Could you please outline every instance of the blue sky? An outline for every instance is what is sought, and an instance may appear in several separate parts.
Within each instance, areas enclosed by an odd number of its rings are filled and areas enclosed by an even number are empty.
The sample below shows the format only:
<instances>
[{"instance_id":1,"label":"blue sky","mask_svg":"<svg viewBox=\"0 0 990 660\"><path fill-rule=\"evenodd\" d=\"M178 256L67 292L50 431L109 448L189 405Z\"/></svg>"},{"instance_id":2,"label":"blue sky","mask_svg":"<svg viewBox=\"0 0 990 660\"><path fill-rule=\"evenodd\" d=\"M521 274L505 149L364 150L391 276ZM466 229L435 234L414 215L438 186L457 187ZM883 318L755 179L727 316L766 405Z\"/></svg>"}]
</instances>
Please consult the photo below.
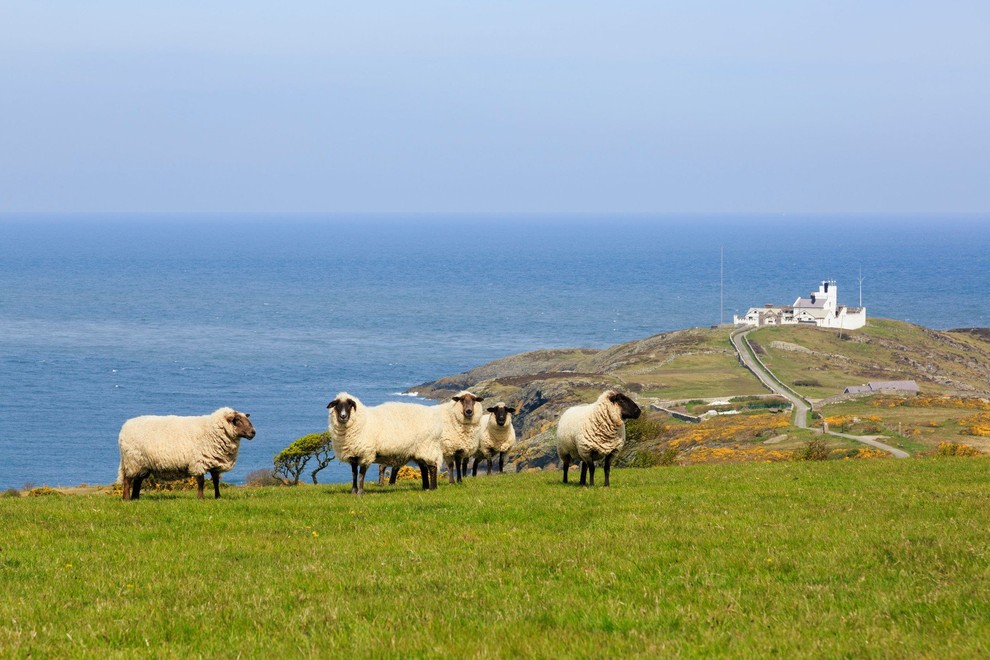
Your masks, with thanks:
<instances>
[{"instance_id":1,"label":"blue sky","mask_svg":"<svg viewBox=\"0 0 990 660\"><path fill-rule=\"evenodd\" d=\"M208 211L263 212L528 212L569 213L990 212L990 2L434 2L176 2L0 0L0 212Z\"/></svg>"}]
</instances>

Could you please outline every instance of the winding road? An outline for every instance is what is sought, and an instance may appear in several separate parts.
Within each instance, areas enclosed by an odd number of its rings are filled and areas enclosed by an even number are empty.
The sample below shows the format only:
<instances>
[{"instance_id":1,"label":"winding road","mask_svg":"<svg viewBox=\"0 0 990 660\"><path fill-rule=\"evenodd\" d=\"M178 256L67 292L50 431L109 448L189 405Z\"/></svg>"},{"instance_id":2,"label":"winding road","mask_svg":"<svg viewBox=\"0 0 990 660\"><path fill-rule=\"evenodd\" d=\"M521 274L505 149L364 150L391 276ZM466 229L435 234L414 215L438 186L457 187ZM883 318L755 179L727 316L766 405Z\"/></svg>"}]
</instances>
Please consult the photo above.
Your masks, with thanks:
<instances>
[{"instance_id":1,"label":"winding road","mask_svg":"<svg viewBox=\"0 0 990 660\"><path fill-rule=\"evenodd\" d=\"M756 356L748 342L747 335L754 330L749 329L739 332L735 332L730 335L731 342L742 364L754 374L767 388L791 402L794 408L794 425L800 428L808 428L808 414L811 408L807 401L780 381ZM854 440L888 452L897 458L908 458L909 454L904 451L878 441L879 436L859 436L829 431L824 431L830 435Z\"/></svg>"}]
</instances>

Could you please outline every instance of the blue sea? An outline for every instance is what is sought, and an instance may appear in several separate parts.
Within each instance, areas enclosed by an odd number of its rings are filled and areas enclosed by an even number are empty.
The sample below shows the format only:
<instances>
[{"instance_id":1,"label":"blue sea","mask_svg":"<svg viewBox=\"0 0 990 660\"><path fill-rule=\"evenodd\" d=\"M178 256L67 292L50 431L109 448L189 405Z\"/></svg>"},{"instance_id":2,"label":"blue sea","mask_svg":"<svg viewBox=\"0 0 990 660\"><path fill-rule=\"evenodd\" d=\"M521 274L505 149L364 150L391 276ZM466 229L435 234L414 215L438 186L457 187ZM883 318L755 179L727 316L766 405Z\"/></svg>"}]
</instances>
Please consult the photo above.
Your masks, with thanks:
<instances>
[{"instance_id":1,"label":"blue sea","mask_svg":"<svg viewBox=\"0 0 990 660\"><path fill-rule=\"evenodd\" d=\"M817 289L820 279L836 279L840 304L859 305L860 291L869 316L895 318L941 329L990 325L990 218L925 216L900 217L724 216L442 216L28 216L0 215L0 488L113 482L118 464L117 434L124 419L143 414L204 414L226 405L251 413L259 435L243 443L238 464L225 478L238 483L252 470L270 467L273 455L301 435L326 430L326 403L344 389L372 404L396 398L415 385L514 353L548 347L602 347L675 329L716 324L763 302L788 303ZM350 471L336 464L322 473L323 481L345 481Z\"/></svg>"}]
</instances>

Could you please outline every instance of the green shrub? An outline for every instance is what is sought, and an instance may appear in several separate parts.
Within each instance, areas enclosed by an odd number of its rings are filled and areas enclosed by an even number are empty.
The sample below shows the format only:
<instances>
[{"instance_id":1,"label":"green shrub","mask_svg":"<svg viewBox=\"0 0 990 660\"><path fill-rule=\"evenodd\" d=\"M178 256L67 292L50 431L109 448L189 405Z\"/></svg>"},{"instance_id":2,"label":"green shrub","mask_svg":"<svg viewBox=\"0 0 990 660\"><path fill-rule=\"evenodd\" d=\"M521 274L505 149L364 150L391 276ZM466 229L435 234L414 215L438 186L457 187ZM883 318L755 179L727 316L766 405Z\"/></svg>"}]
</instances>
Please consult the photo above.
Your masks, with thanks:
<instances>
[{"instance_id":1,"label":"green shrub","mask_svg":"<svg viewBox=\"0 0 990 660\"><path fill-rule=\"evenodd\" d=\"M311 473L311 478L314 484L318 483L317 474L334 460L331 437L329 433L325 432L306 435L296 440L274 457L274 475L281 479L286 483L297 485L302 473L311 459L315 459L316 467Z\"/></svg>"},{"instance_id":2,"label":"green shrub","mask_svg":"<svg viewBox=\"0 0 990 660\"><path fill-rule=\"evenodd\" d=\"M826 440L821 437L817 437L808 441L803 449L796 455L800 460L811 461L821 461L828 460L830 453Z\"/></svg>"}]
</instances>

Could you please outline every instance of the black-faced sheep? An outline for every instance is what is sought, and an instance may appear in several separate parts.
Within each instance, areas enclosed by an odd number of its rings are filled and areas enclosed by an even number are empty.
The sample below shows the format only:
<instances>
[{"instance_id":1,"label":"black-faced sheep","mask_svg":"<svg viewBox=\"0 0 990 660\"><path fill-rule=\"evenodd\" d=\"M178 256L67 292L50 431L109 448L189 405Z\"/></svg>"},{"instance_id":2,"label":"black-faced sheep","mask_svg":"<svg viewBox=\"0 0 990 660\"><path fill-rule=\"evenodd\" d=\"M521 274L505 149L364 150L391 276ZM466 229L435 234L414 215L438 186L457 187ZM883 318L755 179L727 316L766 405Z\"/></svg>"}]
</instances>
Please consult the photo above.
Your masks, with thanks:
<instances>
[{"instance_id":1,"label":"black-faced sheep","mask_svg":"<svg viewBox=\"0 0 990 660\"><path fill-rule=\"evenodd\" d=\"M404 465L407 461L415 461L420 467L424 490L437 488L437 472L443 459L440 444L442 421L436 407L409 403L389 402L374 406L366 406L354 396L341 392L328 405L328 426L337 459L350 464L352 469L352 494L363 494L364 479L368 467L372 462L390 466Z\"/></svg>"},{"instance_id":2,"label":"black-faced sheep","mask_svg":"<svg viewBox=\"0 0 990 660\"><path fill-rule=\"evenodd\" d=\"M625 420L638 418L641 413L640 407L623 393L613 390L607 390L593 403L571 407L564 411L559 420L557 429L558 454L562 462L564 484L568 482L568 472L572 461L581 461L581 485L586 485L586 472L590 472L590 485L594 486L595 462L604 459L605 487L609 486L611 463L615 455L625 444Z\"/></svg>"},{"instance_id":3,"label":"black-faced sheep","mask_svg":"<svg viewBox=\"0 0 990 660\"><path fill-rule=\"evenodd\" d=\"M455 471L457 482L462 482L462 477L466 472L468 458L476 452L475 432L478 428L482 414L479 403L485 399L468 391L462 391L444 403L435 407L441 416L442 426L441 446L444 460L448 467L448 478L450 483L455 483Z\"/></svg>"},{"instance_id":4,"label":"black-faced sheep","mask_svg":"<svg viewBox=\"0 0 990 660\"><path fill-rule=\"evenodd\" d=\"M487 413L483 415L476 433L476 441L477 447L471 476L476 476L480 460L487 460L487 471L490 476L492 472L494 455L499 455L499 473L504 472L504 455L513 445L515 441L515 432L512 425L512 415L516 412L515 408L507 406L502 401L494 406L487 408Z\"/></svg>"},{"instance_id":5,"label":"black-faced sheep","mask_svg":"<svg viewBox=\"0 0 990 660\"><path fill-rule=\"evenodd\" d=\"M204 497L204 473L210 472L216 497L220 498L219 479L221 473L231 469L237 459L241 438L254 438L256 433L248 415L229 408L221 408L209 415L188 417L178 416L143 416L130 419L123 424L119 436L120 462L118 481L122 483L124 500L139 499L142 482L150 473L162 478L196 477L199 499Z\"/></svg>"}]
</instances>

